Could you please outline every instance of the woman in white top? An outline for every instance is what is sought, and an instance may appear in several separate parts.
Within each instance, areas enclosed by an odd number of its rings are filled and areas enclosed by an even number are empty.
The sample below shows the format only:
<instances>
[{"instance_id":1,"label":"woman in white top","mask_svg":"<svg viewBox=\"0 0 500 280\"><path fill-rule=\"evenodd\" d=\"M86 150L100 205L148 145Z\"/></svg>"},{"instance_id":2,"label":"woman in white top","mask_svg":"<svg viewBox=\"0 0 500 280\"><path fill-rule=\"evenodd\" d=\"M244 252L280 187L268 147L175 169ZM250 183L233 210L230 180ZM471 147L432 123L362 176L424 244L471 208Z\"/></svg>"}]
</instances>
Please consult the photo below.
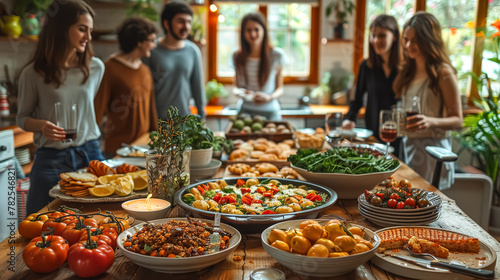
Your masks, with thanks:
<instances>
[{"instance_id":1,"label":"woman in white top","mask_svg":"<svg viewBox=\"0 0 500 280\"><path fill-rule=\"evenodd\" d=\"M268 32L263 15L259 13L249 13L243 17L241 22L240 49L233 56L233 63L236 73L236 86L233 92L240 98L237 105L239 113L248 113L253 116L258 115L264 116L271 120L281 120L281 109L278 99L283 93L283 81L282 68L287 59L283 49L270 46Z\"/></svg>"},{"instance_id":2,"label":"woman in white top","mask_svg":"<svg viewBox=\"0 0 500 280\"><path fill-rule=\"evenodd\" d=\"M91 7L82 0L66 0L64 1L54 1L47 10L46 22L41 31L33 59L22 71L19 82L19 111L17 117L18 126L27 131L34 132L34 142L37 148L30 178L30 186L27 203L27 213L37 212L51 200L48 194L50 189L57 184L60 179L60 173L76 170L88 166L89 161L94 159L103 160L98 140L100 133L95 117L93 102L104 72L104 66L101 60L95 57L90 43L94 17L94 13ZM54 103L61 102L66 108L76 103L77 111L76 138L71 142L62 142L65 138L67 132L63 128L57 125Z\"/></svg>"},{"instance_id":3,"label":"woman in white top","mask_svg":"<svg viewBox=\"0 0 500 280\"><path fill-rule=\"evenodd\" d=\"M408 137L406 145L407 155L407 164L428 181L431 181L436 161L424 151L426 146L439 146L451 150L450 135L450 130L461 129L463 122L461 101L456 76L456 71L452 66L442 40L440 23L431 13L418 12L403 26L403 35L404 57L402 67L394 83L394 88L397 98L402 97L404 109L409 107L405 104L412 100L415 95L419 97L421 110L420 114L407 117L406 133ZM449 188L453 182L454 167L453 163L445 163L441 177L439 189L443 190Z\"/></svg>"}]
</instances>

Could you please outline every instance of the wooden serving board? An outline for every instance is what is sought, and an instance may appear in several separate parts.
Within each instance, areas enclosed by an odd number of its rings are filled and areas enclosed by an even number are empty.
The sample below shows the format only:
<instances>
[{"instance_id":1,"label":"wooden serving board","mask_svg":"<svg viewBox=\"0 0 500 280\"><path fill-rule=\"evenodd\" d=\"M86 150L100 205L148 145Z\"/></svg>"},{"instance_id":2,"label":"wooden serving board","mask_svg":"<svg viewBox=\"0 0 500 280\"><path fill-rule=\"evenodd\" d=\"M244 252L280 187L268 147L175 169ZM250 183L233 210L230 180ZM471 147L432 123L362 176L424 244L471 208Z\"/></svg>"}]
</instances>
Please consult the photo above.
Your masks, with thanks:
<instances>
[{"instance_id":1,"label":"wooden serving board","mask_svg":"<svg viewBox=\"0 0 500 280\"><path fill-rule=\"evenodd\" d=\"M250 133L246 134L236 133L231 133L230 131L232 127L234 122L230 122L227 127L225 133L226 139L240 139L245 141L250 139L254 139L263 138L277 142L280 142L287 139L293 139L294 129L290 123L285 121L264 121L264 127L269 123L273 123L277 126L281 124L285 125L290 131L290 133Z\"/></svg>"}]
</instances>

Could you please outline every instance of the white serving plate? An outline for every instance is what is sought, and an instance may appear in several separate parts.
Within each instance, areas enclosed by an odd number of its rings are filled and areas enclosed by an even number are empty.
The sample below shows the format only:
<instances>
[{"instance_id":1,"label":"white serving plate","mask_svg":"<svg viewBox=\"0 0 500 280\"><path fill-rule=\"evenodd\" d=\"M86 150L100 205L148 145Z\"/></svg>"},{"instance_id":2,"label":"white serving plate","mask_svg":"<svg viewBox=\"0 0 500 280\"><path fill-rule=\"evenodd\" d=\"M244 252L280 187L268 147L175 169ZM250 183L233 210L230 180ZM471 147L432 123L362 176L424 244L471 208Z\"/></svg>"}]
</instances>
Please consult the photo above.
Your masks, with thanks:
<instances>
[{"instance_id":1,"label":"white serving plate","mask_svg":"<svg viewBox=\"0 0 500 280\"><path fill-rule=\"evenodd\" d=\"M241 240L241 234L234 228L221 222L220 229L230 232L233 235L229 241L229 246L227 249L211 254L182 258L153 257L132 252L124 248L123 243L126 239L127 236L131 236L142 228L143 224L139 224L124 231L118 236L117 243L123 255L138 265L161 273L185 273L198 271L222 261L236 249ZM166 223L171 220L186 220L186 218L166 218L148 222L156 224ZM212 224L211 220L193 218L191 219L198 220Z\"/></svg>"},{"instance_id":2,"label":"white serving plate","mask_svg":"<svg viewBox=\"0 0 500 280\"><path fill-rule=\"evenodd\" d=\"M274 229L288 230L294 228L299 228L300 223L306 220L291 220L273 225L264 230L261 236L261 241L266 252L284 266L293 271L302 275L320 277L332 277L349 273L373 257L380 243L380 238L369 229L359 225L351 224L351 226L356 226L365 230L365 239L368 240L372 239L373 248L369 251L349 256L334 258L321 258L304 256L283 251L273 247L268 242L269 233ZM324 225L330 220L326 219L313 219Z\"/></svg>"},{"instance_id":3,"label":"white serving plate","mask_svg":"<svg viewBox=\"0 0 500 280\"><path fill-rule=\"evenodd\" d=\"M339 198L346 199L355 199L367 189L371 189L392 175L401 165L400 163L399 166L392 170L386 172L382 172L363 174L326 173L321 173L311 172L301 168L291 165L292 168L309 182L315 183L334 190L338 194Z\"/></svg>"},{"instance_id":4,"label":"white serving plate","mask_svg":"<svg viewBox=\"0 0 500 280\"><path fill-rule=\"evenodd\" d=\"M221 161L216 159L212 159L208 166L196 168L190 167L190 177L191 183L193 183L197 180L204 179L208 179L213 177L217 172L222 164L222 162Z\"/></svg>"},{"instance_id":5,"label":"white serving plate","mask_svg":"<svg viewBox=\"0 0 500 280\"><path fill-rule=\"evenodd\" d=\"M401 260L390 257L377 253L371 260L372 263L385 270L392 273L408 277L410 274L412 278L418 279L433 280L456 279L473 279L467 276L440 269L438 270L427 269L413 264L407 263ZM496 269L495 268L497 256L495 251L491 247L479 240L480 250L479 254L463 253L454 253L450 252L448 259L438 258L445 261L457 261L471 267L492 270ZM404 250L400 250L397 252L390 250L390 254L409 255L409 253ZM394 226L396 227L386 228L376 231L378 233L395 228L404 228L404 226ZM425 226L421 228L427 228L461 234L462 233Z\"/></svg>"},{"instance_id":6,"label":"white serving plate","mask_svg":"<svg viewBox=\"0 0 500 280\"><path fill-rule=\"evenodd\" d=\"M135 151L135 150L129 147L122 147L116 150L116 154L122 157L137 157L135 156L129 156L129 154ZM149 145L137 145L137 146L142 148L149 149ZM140 156L143 157L145 156Z\"/></svg>"}]
</instances>

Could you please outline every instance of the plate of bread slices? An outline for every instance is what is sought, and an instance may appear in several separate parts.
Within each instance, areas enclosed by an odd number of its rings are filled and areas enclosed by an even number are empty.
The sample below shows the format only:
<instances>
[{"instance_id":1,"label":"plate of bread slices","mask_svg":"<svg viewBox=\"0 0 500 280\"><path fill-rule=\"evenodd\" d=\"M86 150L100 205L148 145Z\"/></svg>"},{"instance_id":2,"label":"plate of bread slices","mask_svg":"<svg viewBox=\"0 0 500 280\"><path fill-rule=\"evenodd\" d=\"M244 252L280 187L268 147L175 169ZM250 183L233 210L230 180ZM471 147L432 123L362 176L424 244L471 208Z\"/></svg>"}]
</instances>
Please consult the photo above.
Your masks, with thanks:
<instances>
[{"instance_id":1,"label":"plate of bread slices","mask_svg":"<svg viewBox=\"0 0 500 280\"><path fill-rule=\"evenodd\" d=\"M427 253L432 255L440 261L442 261L479 269L494 270L497 257L495 250L486 244L474 237L456 232L443 229L424 226L414 226L410 227L400 226L396 226L375 231L381 240L377 253L371 260L372 263L387 271L395 274L418 279L440 280L445 279L472 279L464 275L451 272L445 269L438 268L434 269L426 268L389 256L390 255L412 256L407 248L416 253Z\"/></svg>"}]
</instances>

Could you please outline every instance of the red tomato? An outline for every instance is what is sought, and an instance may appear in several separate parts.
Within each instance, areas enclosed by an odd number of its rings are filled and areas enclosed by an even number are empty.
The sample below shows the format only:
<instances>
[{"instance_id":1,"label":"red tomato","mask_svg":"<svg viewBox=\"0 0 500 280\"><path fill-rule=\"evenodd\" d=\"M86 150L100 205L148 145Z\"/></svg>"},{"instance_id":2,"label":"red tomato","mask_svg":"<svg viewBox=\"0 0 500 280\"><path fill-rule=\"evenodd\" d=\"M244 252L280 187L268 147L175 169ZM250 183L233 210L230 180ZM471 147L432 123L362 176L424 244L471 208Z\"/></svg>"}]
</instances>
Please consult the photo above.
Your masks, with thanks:
<instances>
[{"instance_id":1,"label":"red tomato","mask_svg":"<svg viewBox=\"0 0 500 280\"><path fill-rule=\"evenodd\" d=\"M306 198L310 200L315 197L316 194L313 192L308 194L307 193Z\"/></svg>"},{"instance_id":2,"label":"red tomato","mask_svg":"<svg viewBox=\"0 0 500 280\"><path fill-rule=\"evenodd\" d=\"M103 242L99 244L90 240L90 236L88 236L87 242L79 242L70 247L67 260L69 268L77 275L84 278L97 276L107 271L112 265L114 261L114 252L110 245Z\"/></svg>"},{"instance_id":3,"label":"red tomato","mask_svg":"<svg viewBox=\"0 0 500 280\"><path fill-rule=\"evenodd\" d=\"M49 231L49 227L54 229L54 235L59 235L60 237L62 233L64 229L64 228L70 224L74 224L78 222L78 218L75 216L71 215L67 215L65 216L61 216L56 218L54 217L49 217L49 218L44 224L42 228L42 231Z\"/></svg>"},{"instance_id":4,"label":"red tomato","mask_svg":"<svg viewBox=\"0 0 500 280\"><path fill-rule=\"evenodd\" d=\"M219 203L220 200L222 196L221 193L216 193L214 197L213 196L213 200Z\"/></svg>"},{"instance_id":5,"label":"red tomato","mask_svg":"<svg viewBox=\"0 0 500 280\"><path fill-rule=\"evenodd\" d=\"M397 206L397 200L393 199L389 199L387 203L387 206L390 208L396 208Z\"/></svg>"},{"instance_id":6,"label":"red tomato","mask_svg":"<svg viewBox=\"0 0 500 280\"><path fill-rule=\"evenodd\" d=\"M391 199L396 199L396 200L400 199L400 196L396 193L392 193L390 196Z\"/></svg>"},{"instance_id":7,"label":"red tomato","mask_svg":"<svg viewBox=\"0 0 500 280\"><path fill-rule=\"evenodd\" d=\"M18 227L19 234L24 238L28 239L32 239L41 235L43 225L48 218L48 216L46 215L41 215L38 213L33 213L20 223Z\"/></svg>"},{"instance_id":8,"label":"red tomato","mask_svg":"<svg viewBox=\"0 0 500 280\"><path fill-rule=\"evenodd\" d=\"M108 217L104 217L99 224L99 229L103 230L107 228L114 228L118 235L119 234L130 227L130 225L127 218L119 218L112 216L115 218Z\"/></svg>"},{"instance_id":9,"label":"red tomato","mask_svg":"<svg viewBox=\"0 0 500 280\"><path fill-rule=\"evenodd\" d=\"M250 193L251 191L251 189L247 188L241 188L240 190L242 194Z\"/></svg>"},{"instance_id":10,"label":"red tomato","mask_svg":"<svg viewBox=\"0 0 500 280\"><path fill-rule=\"evenodd\" d=\"M399 203L398 201L397 208L398 209L403 209L405 205L405 203L401 201Z\"/></svg>"},{"instance_id":11,"label":"red tomato","mask_svg":"<svg viewBox=\"0 0 500 280\"><path fill-rule=\"evenodd\" d=\"M269 210L266 210L262 212L262 215L269 214L277 214L273 211Z\"/></svg>"},{"instance_id":12,"label":"red tomato","mask_svg":"<svg viewBox=\"0 0 500 280\"><path fill-rule=\"evenodd\" d=\"M256 191L257 191L257 192L262 194L262 193L266 192L266 189L263 187L258 187Z\"/></svg>"},{"instance_id":13,"label":"red tomato","mask_svg":"<svg viewBox=\"0 0 500 280\"><path fill-rule=\"evenodd\" d=\"M264 197L272 197L273 196L273 192L271 191L265 191L263 194Z\"/></svg>"},{"instance_id":14,"label":"red tomato","mask_svg":"<svg viewBox=\"0 0 500 280\"><path fill-rule=\"evenodd\" d=\"M275 187L272 187L270 188L273 193L274 194L278 193L280 191L279 188Z\"/></svg>"},{"instance_id":15,"label":"red tomato","mask_svg":"<svg viewBox=\"0 0 500 280\"><path fill-rule=\"evenodd\" d=\"M91 231L91 235L92 241L94 241L101 240L105 242L113 248L113 250L116 250L117 244L117 238L118 234L116 232L114 228L106 228L102 230L101 230L97 228L91 228L90 233ZM85 229L85 231L83 231L81 235L80 242L88 240L87 239L88 233Z\"/></svg>"},{"instance_id":16,"label":"red tomato","mask_svg":"<svg viewBox=\"0 0 500 280\"><path fill-rule=\"evenodd\" d=\"M385 195L384 193L376 193L375 195L381 198L382 199L384 199Z\"/></svg>"},{"instance_id":17,"label":"red tomato","mask_svg":"<svg viewBox=\"0 0 500 280\"><path fill-rule=\"evenodd\" d=\"M201 184L201 187L205 190L209 190L210 188L210 187L204 184Z\"/></svg>"},{"instance_id":18,"label":"red tomato","mask_svg":"<svg viewBox=\"0 0 500 280\"><path fill-rule=\"evenodd\" d=\"M404 205L407 205L412 208L415 206L415 200L412 198L410 197L406 199L404 203L406 204Z\"/></svg>"},{"instance_id":19,"label":"red tomato","mask_svg":"<svg viewBox=\"0 0 500 280\"><path fill-rule=\"evenodd\" d=\"M245 185L245 181L241 179L238 179L236 183L236 186L240 187L244 185Z\"/></svg>"},{"instance_id":20,"label":"red tomato","mask_svg":"<svg viewBox=\"0 0 500 280\"><path fill-rule=\"evenodd\" d=\"M251 202L254 203L264 204L263 203L261 200L255 199Z\"/></svg>"},{"instance_id":21,"label":"red tomato","mask_svg":"<svg viewBox=\"0 0 500 280\"><path fill-rule=\"evenodd\" d=\"M39 273L49 273L59 268L66 260L68 254L69 246L67 242L63 237L54 235L46 236L43 233L42 235L31 240L29 244L24 249L22 255L24 263L32 270Z\"/></svg>"},{"instance_id":22,"label":"red tomato","mask_svg":"<svg viewBox=\"0 0 500 280\"><path fill-rule=\"evenodd\" d=\"M204 194L205 190L203 187L199 186L196 187L196 188L201 194L202 196Z\"/></svg>"},{"instance_id":23,"label":"red tomato","mask_svg":"<svg viewBox=\"0 0 500 280\"><path fill-rule=\"evenodd\" d=\"M316 195L314 198L314 201L318 201L318 202L322 201L322 197L320 195Z\"/></svg>"},{"instance_id":24,"label":"red tomato","mask_svg":"<svg viewBox=\"0 0 500 280\"><path fill-rule=\"evenodd\" d=\"M251 205L252 201L252 199L248 197L243 196L242 198L241 196L241 202L248 205Z\"/></svg>"}]
</instances>

